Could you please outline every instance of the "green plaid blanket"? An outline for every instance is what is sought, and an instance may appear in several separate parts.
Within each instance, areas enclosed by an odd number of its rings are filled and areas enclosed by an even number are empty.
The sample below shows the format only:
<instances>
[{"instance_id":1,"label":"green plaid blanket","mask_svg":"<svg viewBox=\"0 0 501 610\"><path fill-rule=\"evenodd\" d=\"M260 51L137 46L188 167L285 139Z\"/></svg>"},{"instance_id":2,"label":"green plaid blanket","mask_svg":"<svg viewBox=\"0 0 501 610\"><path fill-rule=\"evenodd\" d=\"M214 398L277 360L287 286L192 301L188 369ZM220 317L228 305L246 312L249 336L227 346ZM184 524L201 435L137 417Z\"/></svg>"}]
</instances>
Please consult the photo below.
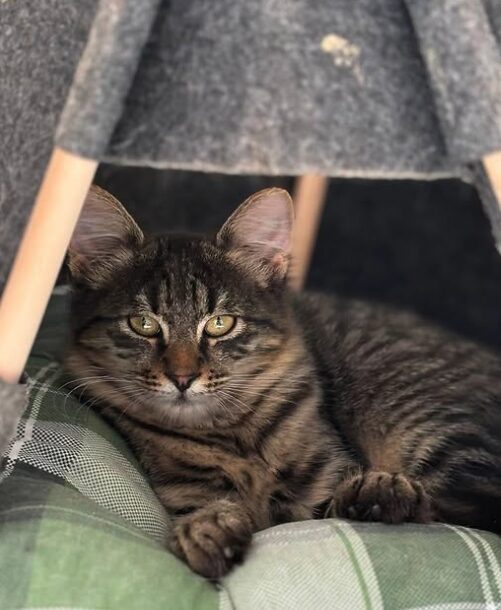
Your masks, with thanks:
<instances>
[{"instance_id":1,"label":"green plaid blanket","mask_svg":"<svg viewBox=\"0 0 501 610\"><path fill-rule=\"evenodd\" d=\"M248 560L216 587L195 575L162 547L170 522L122 438L81 401L77 389L69 393L58 362L64 337L67 300L64 294L54 296L28 366L29 398L27 409L2 463L0 493L0 610L200 610L204 609L237 610L297 609L306 610L501 610L501 540L495 535L458 527L409 525L396 527L332 520L287 524L256 534Z\"/></svg>"}]
</instances>

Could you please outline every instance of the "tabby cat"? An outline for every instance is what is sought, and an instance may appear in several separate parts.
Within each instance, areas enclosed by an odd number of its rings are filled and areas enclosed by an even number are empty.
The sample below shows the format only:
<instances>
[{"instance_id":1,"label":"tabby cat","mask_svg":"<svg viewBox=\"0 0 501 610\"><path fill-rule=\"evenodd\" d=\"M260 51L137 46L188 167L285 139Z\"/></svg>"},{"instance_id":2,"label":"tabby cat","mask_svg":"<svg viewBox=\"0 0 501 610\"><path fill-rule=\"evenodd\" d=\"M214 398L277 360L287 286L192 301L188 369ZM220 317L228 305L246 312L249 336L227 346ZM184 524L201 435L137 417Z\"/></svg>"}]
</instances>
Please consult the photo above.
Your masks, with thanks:
<instances>
[{"instance_id":1,"label":"tabby cat","mask_svg":"<svg viewBox=\"0 0 501 610\"><path fill-rule=\"evenodd\" d=\"M190 236L146 237L118 201L103 190L92 187L68 251L74 287L72 310L73 338L66 362L71 375L86 386L102 414L120 430L138 457L163 505L175 518L169 547L199 574L218 579L243 558L253 532L283 522L333 516L389 523L443 521L501 531L501 356L454 336L409 314L344 299L290 294L286 284L293 218L290 196L282 189L268 189L251 196L232 215L213 240Z\"/></svg>"}]
</instances>

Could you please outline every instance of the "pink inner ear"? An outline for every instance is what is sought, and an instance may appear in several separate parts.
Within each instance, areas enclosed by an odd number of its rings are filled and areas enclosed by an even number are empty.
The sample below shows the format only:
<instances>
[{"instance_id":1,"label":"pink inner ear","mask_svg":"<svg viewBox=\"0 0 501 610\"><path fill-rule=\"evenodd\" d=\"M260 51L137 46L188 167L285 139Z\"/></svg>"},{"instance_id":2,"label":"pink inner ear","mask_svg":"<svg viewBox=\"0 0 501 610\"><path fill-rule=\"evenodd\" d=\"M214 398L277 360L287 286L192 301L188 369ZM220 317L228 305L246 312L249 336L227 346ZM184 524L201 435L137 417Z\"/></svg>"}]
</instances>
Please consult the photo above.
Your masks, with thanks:
<instances>
[{"instance_id":1,"label":"pink inner ear","mask_svg":"<svg viewBox=\"0 0 501 610\"><path fill-rule=\"evenodd\" d=\"M139 242L142 238L141 232L132 219L118 201L106 192L93 187L89 193L70 243L70 254L75 258L83 262L111 255L118 249L129 246L131 242Z\"/></svg>"},{"instance_id":2,"label":"pink inner ear","mask_svg":"<svg viewBox=\"0 0 501 610\"><path fill-rule=\"evenodd\" d=\"M269 243L273 244L275 248L288 252L290 249L290 227L288 222L286 221L280 229L276 228L269 236Z\"/></svg>"},{"instance_id":3,"label":"pink inner ear","mask_svg":"<svg viewBox=\"0 0 501 610\"><path fill-rule=\"evenodd\" d=\"M80 259L89 259L112 251L123 243L126 237L123 227L117 225L109 215L103 214L97 214L93 217L82 217L78 224L71 240L70 248Z\"/></svg>"},{"instance_id":4,"label":"pink inner ear","mask_svg":"<svg viewBox=\"0 0 501 610\"><path fill-rule=\"evenodd\" d=\"M265 250L279 250L289 254L291 246L291 216L289 200L280 193L276 197L273 193L269 195L265 195L250 203L243 213L241 218L236 218L235 225L236 241L242 245L259 245Z\"/></svg>"}]
</instances>

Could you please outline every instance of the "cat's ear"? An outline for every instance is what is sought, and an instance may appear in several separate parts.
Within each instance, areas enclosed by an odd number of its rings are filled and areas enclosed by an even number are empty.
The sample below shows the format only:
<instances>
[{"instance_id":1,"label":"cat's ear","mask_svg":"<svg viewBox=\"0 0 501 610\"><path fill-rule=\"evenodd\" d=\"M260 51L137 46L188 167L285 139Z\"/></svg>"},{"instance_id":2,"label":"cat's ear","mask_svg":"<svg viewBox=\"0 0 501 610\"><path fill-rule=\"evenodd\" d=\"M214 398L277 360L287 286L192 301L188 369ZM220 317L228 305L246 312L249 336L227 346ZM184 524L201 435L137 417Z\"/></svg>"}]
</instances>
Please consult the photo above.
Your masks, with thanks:
<instances>
[{"instance_id":1,"label":"cat's ear","mask_svg":"<svg viewBox=\"0 0 501 610\"><path fill-rule=\"evenodd\" d=\"M104 190L96 186L92 186L89 191L68 249L68 263L72 276L76 282L96 288L109 279L117 269L128 263L143 241L143 234L135 222L118 200Z\"/></svg>"},{"instance_id":2,"label":"cat's ear","mask_svg":"<svg viewBox=\"0 0 501 610\"><path fill-rule=\"evenodd\" d=\"M248 269L260 284L265 286L276 280L283 280L286 275L288 269L292 243L293 207L291 198L287 191L277 188L270 188L258 192L247 199L230 217L217 235L217 244L228 251L234 260Z\"/></svg>"}]
</instances>

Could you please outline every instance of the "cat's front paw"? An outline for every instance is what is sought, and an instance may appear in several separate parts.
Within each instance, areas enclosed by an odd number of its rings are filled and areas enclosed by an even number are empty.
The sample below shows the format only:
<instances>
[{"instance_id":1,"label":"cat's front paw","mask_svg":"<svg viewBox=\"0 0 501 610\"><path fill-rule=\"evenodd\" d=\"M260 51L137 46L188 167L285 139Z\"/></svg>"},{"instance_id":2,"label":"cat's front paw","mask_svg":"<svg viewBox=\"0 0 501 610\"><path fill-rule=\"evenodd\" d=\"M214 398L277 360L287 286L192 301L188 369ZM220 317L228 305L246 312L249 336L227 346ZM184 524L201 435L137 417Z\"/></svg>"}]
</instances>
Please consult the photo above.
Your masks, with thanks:
<instances>
[{"instance_id":1,"label":"cat's front paw","mask_svg":"<svg viewBox=\"0 0 501 610\"><path fill-rule=\"evenodd\" d=\"M235 565L242 561L250 543L253 529L250 518L238 504L225 500L221 500L180 518L175 523L173 534L170 544L171 550L184 560L194 571L210 579L217 579L222 577Z\"/></svg>"},{"instance_id":2,"label":"cat's front paw","mask_svg":"<svg viewBox=\"0 0 501 610\"><path fill-rule=\"evenodd\" d=\"M402 474L393 474L385 472L369 471L354 475L343 481L336 490L335 501L335 511L337 516L362 521L381 521L387 523L418 522L425 523L431 520L430 500L420 483L409 478Z\"/></svg>"}]
</instances>

